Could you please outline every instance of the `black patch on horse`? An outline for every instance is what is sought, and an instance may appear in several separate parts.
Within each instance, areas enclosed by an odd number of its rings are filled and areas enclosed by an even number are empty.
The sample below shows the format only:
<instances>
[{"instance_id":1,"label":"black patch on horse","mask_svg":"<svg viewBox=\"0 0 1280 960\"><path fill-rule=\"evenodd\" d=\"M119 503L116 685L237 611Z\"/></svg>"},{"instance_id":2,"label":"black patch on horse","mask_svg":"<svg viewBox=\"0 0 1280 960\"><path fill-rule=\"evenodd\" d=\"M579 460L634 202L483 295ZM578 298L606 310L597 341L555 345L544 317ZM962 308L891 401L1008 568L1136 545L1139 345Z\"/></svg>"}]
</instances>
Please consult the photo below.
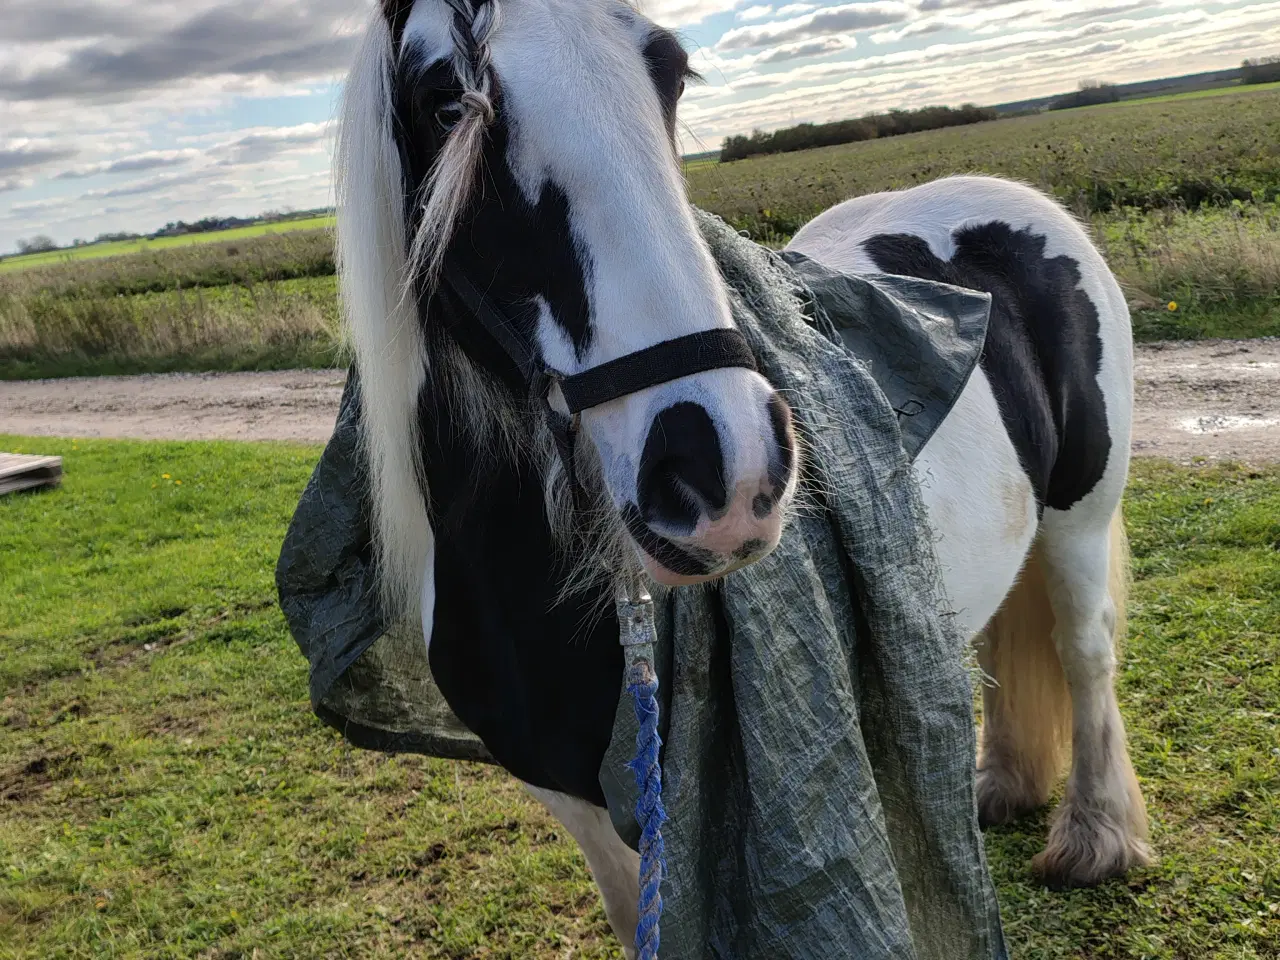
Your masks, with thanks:
<instances>
[{"instance_id":1,"label":"black patch on horse","mask_svg":"<svg viewBox=\"0 0 1280 960\"><path fill-rule=\"evenodd\" d=\"M558 598L567 564L558 561L543 503L542 480L527 457L513 461L479 449L455 425L461 421L450 397L429 384L423 391L419 405L425 470L435 542L435 603L429 661L436 684L459 719L478 735L498 763L524 781L605 805L598 774L611 734L622 683L623 659L611 597L602 586Z\"/></svg>"},{"instance_id":2,"label":"black patch on horse","mask_svg":"<svg viewBox=\"0 0 1280 960\"><path fill-rule=\"evenodd\" d=\"M880 270L985 291L992 295L990 322L980 362L990 382L1003 422L1041 506L1066 511L1091 491L1103 476L1111 446L1104 399L1097 380L1101 362L1098 309L1081 288L1079 263L1067 256L1045 257L1046 238L1027 229L1015 230L1005 222L995 221L955 231L955 253L949 262L936 257L922 238L905 234L883 234L868 239L862 245Z\"/></svg>"},{"instance_id":3,"label":"black patch on horse","mask_svg":"<svg viewBox=\"0 0 1280 960\"><path fill-rule=\"evenodd\" d=\"M503 115L500 89L495 95L496 118L489 127L469 206L456 224L448 254L485 298L525 328L518 331L528 342L536 342L534 298L541 297L581 358L591 346L590 305L587 290L592 265L571 234L569 200L557 184L546 182L535 204L530 202L514 178L507 161L509 130ZM406 193L406 220L411 238L421 218L421 192L445 138L436 114L457 100L462 92L450 65L441 61L424 63L410 47L403 58L395 87L393 109Z\"/></svg>"},{"instance_id":4,"label":"black patch on horse","mask_svg":"<svg viewBox=\"0 0 1280 960\"><path fill-rule=\"evenodd\" d=\"M435 602L429 660L434 679L452 710L483 742L496 761L524 781L605 805L598 778L621 690L623 659L610 595L601 587L560 597L566 565L558 560L543 502L543 481L528 457L510 458L478 447L463 431L451 376L430 376L418 399L423 468L435 541ZM458 223L447 254L475 286L534 342L535 297L542 296L580 353L590 345L588 270L571 235L567 197L550 183L532 205L512 177L507 161L508 134L499 91L470 205ZM421 220L421 192L447 132L436 116L460 96L460 88L447 62L427 62L410 47L401 58L394 93L395 136L404 175L406 224L410 239ZM447 339L461 348L473 363L494 375L522 402L526 388L520 373L479 322L443 289L419 291L419 312L430 355L436 364L447 362Z\"/></svg>"}]
</instances>

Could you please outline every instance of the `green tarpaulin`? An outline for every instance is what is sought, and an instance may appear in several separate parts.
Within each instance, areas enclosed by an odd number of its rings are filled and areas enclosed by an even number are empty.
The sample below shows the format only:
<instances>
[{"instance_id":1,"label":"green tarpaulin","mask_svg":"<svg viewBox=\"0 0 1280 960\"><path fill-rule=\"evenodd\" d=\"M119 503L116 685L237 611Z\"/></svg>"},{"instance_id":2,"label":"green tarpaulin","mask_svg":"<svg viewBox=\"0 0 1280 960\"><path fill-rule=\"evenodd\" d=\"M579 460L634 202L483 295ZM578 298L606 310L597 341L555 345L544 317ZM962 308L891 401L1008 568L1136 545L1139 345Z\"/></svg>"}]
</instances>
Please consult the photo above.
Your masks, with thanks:
<instances>
[{"instance_id":1,"label":"green tarpaulin","mask_svg":"<svg viewBox=\"0 0 1280 960\"><path fill-rule=\"evenodd\" d=\"M710 214L698 213L700 227L730 288L735 321L750 341L761 370L791 401L809 464L797 509L777 549L763 561L729 576L717 590L670 591L657 596L668 870L661 955L672 958L918 958L922 960L996 960L1007 955L975 815L973 703L964 642L952 626L910 462L964 387L982 345L989 302L987 296L905 277L846 277L796 255L779 256L746 240ZM355 382L348 384L337 428L299 505L276 571L282 606L310 668L315 711L362 747L487 760L483 745L455 719L432 682L420 627L383 625L375 603L363 471L356 442L360 423ZM625 840L635 845L634 784L624 766L634 748L634 713L621 709L601 775L612 818Z\"/></svg>"}]
</instances>

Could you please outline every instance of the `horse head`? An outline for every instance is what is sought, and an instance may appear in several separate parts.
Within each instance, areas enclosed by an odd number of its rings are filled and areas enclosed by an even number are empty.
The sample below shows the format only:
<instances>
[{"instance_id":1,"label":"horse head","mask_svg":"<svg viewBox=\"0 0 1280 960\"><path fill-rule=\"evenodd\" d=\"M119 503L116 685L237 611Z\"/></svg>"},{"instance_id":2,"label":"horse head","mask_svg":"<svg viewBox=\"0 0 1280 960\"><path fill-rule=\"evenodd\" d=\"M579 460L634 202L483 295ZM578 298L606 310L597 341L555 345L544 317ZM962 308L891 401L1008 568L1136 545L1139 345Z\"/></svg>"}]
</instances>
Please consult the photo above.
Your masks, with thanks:
<instances>
[{"instance_id":1,"label":"horse head","mask_svg":"<svg viewBox=\"0 0 1280 960\"><path fill-rule=\"evenodd\" d=\"M428 380L447 381L458 402L450 408L481 451L515 456L532 449L543 461L550 505L578 486L599 518L660 583L675 585L707 581L763 557L776 545L795 482L796 452L789 407L734 343L728 291L695 224L685 193L675 136L676 105L692 72L678 39L616 0L382 0L345 90L338 155L339 258L344 304L359 371L381 564L393 600L416 597L426 525L415 436L418 398Z\"/></svg>"}]
</instances>

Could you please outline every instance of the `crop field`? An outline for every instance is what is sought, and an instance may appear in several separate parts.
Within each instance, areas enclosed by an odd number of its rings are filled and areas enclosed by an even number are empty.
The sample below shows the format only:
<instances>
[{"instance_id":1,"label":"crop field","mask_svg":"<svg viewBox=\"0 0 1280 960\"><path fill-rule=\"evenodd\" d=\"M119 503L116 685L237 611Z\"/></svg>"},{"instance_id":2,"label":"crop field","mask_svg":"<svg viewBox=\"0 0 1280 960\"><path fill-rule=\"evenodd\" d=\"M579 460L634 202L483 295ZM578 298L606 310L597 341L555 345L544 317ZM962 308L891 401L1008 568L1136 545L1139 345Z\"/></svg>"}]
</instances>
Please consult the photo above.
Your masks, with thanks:
<instances>
[{"instance_id":1,"label":"crop field","mask_svg":"<svg viewBox=\"0 0 1280 960\"><path fill-rule=\"evenodd\" d=\"M69 958L619 957L581 858L561 828L496 768L353 750L309 712L305 666L276 609L272 570L285 525L319 451L282 445L37 440L0 436L0 448L63 455L67 474L60 490L0 498L0 874L0 955L10 960ZM1013 957L1023 960L1258 960L1280 956L1280 858L1280 469L1184 468L1139 461L1127 499L1136 580L1120 691L1137 769L1150 805L1159 865L1093 891L1049 893L1032 880L1027 864L1045 837L1044 814L986 835Z\"/></svg>"},{"instance_id":2,"label":"crop field","mask_svg":"<svg viewBox=\"0 0 1280 960\"><path fill-rule=\"evenodd\" d=\"M0 271L19 270L57 263L65 263L155 251L208 243L224 243L289 233L298 230L313 230L330 228L334 222L332 217L321 216L302 219L261 224L218 231L186 234L178 236L149 239L144 238L88 244L84 246L8 257L0 261Z\"/></svg>"},{"instance_id":3,"label":"crop field","mask_svg":"<svg viewBox=\"0 0 1280 960\"><path fill-rule=\"evenodd\" d=\"M1280 90L1261 90L1163 102L1133 102L1041 114L698 168L689 174L692 201L762 238L788 236L819 212L847 197L910 186L946 175L984 172L1016 178L1046 189L1081 215L1110 212L1118 208L1197 207L1206 201L1273 200L1280 195Z\"/></svg>"},{"instance_id":4,"label":"crop field","mask_svg":"<svg viewBox=\"0 0 1280 960\"><path fill-rule=\"evenodd\" d=\"M1280 335L1280 88L1254 88L1062 111L724 164L706 158L685 165L691 199L766 243L780 245L811 216L850 195L909 186L949 174L978 172L1020 178L1051 192L1092 224L1095 235L1131 299L1138 339ZM229 240L230 232L158 241L127 255L71 260L23 258L0 263L0 378L197 369L262 369L335 363L338 359L331 231L323 228L262 235L256 226Z\"/></svg>"}]
</instances>

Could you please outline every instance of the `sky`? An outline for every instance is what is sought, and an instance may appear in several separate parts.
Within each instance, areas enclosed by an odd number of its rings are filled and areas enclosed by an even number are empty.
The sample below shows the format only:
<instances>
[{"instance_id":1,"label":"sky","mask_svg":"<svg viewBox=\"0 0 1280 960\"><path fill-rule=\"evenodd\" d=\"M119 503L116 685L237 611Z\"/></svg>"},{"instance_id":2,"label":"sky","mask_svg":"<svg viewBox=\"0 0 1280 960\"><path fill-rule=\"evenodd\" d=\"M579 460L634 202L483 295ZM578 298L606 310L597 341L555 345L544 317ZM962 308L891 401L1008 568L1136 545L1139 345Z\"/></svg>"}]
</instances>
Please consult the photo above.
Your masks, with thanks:
<instances>
[{"instance_id":1,"label":"sky","mask_svg":"<svg viewBox=\"0 0 1280 960\"><path fill-rule=\"evenodd\" d=\"M343 76L372 0L0 0L0 251L14 250L18 239L45 233L61 243L115 231L150 232L173 220L328 206L333 201L329 169L333 115ZM1280 3L1173 0L866 0L855 2L732 0L640 0L642 11L680 34L707 84L688 88L679 111L685 152L718 148L725 135L923 105L1008 102L1070 90L1082 79L1125 82L1235 66L1246 57L1280 54Z\"/></svg>"}]
</instances>

